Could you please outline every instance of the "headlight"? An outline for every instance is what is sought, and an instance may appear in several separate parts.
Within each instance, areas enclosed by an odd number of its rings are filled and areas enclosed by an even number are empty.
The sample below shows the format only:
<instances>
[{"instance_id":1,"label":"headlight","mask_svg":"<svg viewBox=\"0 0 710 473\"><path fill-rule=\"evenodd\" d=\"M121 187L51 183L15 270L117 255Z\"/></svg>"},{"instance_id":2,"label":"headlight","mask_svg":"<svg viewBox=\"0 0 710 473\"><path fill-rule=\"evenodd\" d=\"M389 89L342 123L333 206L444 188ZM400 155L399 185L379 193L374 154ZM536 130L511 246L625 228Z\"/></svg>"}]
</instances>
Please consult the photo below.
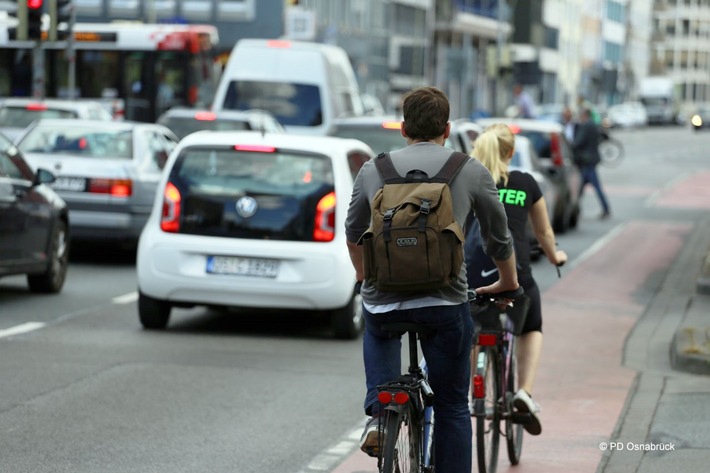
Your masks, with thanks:
<instances>
[{"instance_id":1,"label":"headlight","mask_svg":"<svg viewBox=\"0 0 710 473\"><path fill-rule=\"evenodd\" d=\"M691 122L693 126L698 127L702 126L703 122L703 121L699 114L698 116L697 114L691 118Z\"/></svg>"}]
</instances>

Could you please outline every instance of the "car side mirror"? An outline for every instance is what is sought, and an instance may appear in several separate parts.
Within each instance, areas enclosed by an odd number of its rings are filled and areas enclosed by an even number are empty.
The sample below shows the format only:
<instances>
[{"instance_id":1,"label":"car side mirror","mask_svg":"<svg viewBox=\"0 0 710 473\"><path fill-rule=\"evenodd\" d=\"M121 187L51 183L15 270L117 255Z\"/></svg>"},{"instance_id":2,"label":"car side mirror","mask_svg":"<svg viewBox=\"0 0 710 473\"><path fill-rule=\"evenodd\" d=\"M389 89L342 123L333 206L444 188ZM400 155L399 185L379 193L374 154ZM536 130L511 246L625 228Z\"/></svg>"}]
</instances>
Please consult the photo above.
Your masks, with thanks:
<instances>
[{"instance_id":1,"label":"car side mirror","mask_svg":"<svg viewBox=\"0 0 710 473\"><path fill-rule=\"evenodd\" d=\"M48 184L52 183L56 181L55 175L51 172L47 170L42 168L38 168L35 174L33 182L33 187L42 184Z\"/></svg>"}]
</instances>

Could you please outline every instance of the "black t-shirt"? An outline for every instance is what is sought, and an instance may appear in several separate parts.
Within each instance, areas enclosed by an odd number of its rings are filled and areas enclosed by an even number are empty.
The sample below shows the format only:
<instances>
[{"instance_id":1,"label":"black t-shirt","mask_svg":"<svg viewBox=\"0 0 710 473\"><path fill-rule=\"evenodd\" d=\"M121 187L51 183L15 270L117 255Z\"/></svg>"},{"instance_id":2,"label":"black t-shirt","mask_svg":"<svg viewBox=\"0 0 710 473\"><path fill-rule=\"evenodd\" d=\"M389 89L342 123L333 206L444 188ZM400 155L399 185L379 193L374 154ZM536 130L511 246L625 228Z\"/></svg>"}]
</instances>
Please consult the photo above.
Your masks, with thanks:
<instances>
[{"instance_id":1,"label":"black t-shirt","mask_svg":"<svg viewBox=\"0 0 710 473\"><path fill-rule=\"evenodd\" d=\"M507 186L504 186L502 182L498 184L499 196L500 200L504 205L505 211L508 218L508 226L513 237L519 278L531 276L532 272L530 265L530 239L527 231L528 219L532 206L542 197L542 193L537 182L532 175L518 171L510 171Z\"/></svg>"}]
</instances>

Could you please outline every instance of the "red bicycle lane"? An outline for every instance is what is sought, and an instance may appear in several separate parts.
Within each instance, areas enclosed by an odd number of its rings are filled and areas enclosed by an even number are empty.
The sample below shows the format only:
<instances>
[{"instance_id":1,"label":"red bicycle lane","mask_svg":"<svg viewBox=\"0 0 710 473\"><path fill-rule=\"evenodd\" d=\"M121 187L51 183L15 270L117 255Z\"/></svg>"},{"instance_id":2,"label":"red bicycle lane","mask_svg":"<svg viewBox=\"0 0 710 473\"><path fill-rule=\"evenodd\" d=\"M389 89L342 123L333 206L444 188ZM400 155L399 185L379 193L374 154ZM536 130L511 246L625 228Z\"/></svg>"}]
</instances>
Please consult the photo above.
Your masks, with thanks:
<instances>
[{"instance_id":1,"label":"red bicycle lane","mask_svg":"<svg viewBox=\"0 0 710 473\"><path fill-rule=\"evenodd\" d=\"M692 224L634 221L624 225L597 251L564 272L561 280L543 294L544 326L545 341L534 396L542 406L541 419L544 433L536 437L525 434L521 460L518 466L510 467L505 448L505 438L501 438L501 449L498 471L502 473L579 473L595 471L603 454L599 443L608 441L613 432L634 379L635 372L622 366L623 343L653 295L643 285L653 275L668 268L679 252ZM377 473L376 461L358 450L350 455L335 468L331 473Z\"/></svg>"}]
</instances>

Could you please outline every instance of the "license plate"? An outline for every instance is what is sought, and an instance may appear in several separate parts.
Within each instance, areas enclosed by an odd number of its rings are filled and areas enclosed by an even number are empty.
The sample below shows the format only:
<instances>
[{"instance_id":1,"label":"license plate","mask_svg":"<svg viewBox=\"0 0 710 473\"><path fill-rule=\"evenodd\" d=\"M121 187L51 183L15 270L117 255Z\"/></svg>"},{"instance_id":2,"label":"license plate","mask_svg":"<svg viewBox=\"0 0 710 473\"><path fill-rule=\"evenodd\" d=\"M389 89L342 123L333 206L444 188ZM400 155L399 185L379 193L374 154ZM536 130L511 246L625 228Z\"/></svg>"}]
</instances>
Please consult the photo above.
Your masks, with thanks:
<instances>
[{"instance_id":1,"label":"license plate","mask_svg":"<svg viewBox=\"0 0 710 473\"><path fill-rule=\"evenodd\" d=\"M86 179L82 178L64 177L59 177L52 183L52 187L56 190L66 191L81 192L85 191L86 187Z\"/></svg>"},{"instance_id":2,"label":"license plate","mask_svg":"<svg viewBox=\"0 0 710 473\"><path fill-rule=\"evenodd\" d=\"M206 271L211 274L237 275L257 277L274 278L277 276L280 264L279 260L256 258L249 258L218 256L208 256Z\"/></svg>"}]
</instances>

